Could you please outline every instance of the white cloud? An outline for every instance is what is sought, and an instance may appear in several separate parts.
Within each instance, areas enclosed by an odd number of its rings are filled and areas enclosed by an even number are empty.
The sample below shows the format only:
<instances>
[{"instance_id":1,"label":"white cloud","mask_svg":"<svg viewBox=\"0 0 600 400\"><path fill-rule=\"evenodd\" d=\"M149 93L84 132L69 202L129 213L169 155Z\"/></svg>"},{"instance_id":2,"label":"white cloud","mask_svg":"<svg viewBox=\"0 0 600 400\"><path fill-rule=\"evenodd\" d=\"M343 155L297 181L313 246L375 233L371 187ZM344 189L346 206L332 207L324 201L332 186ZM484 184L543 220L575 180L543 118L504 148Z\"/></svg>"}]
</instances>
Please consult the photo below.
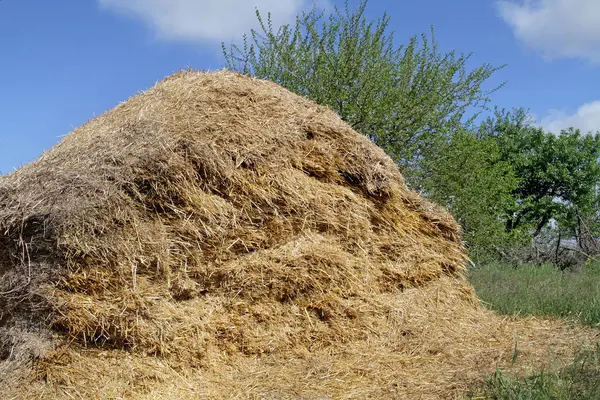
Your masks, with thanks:
<instances>
[{"instance_id":1,"label":"white cloud","mask_svg":"<svg viewBox=\"0 0 600 400\"><path fill-rule=\"evenodd\" d=\"M559 133L563 129L571 127L578 129L583 133L595 132L600 131L600 100L587 103L580 106L575 112L571 114L558 110L551 110L550 113L539 121L539 125L549 132Z\"/></svg>"},{"instance_id":2,"label":"white cloud","mask_svg":"<svg viewBox=\"0 0 600 400\"><path fill-rule=\"evenodd\" d=\"M108 10L132 17L137 17L154 29L159 37L165 39L196 41L228 41L239 38L251 28L255 27L257 21L255 13L257 7L266 18L267 11L271 13L274 23L281 24L293 22L297 13L305 6L312 6L312 2L305 0L98 0L101 7Z\"/></svg>"},{"instance_id":3,"label":"white cloud","mask_svg":"<svg viewBox=\"0 0 600 400\"><path fill-rule=\"evenodd\" d=\"M581 58L600 64L600 0L520 0L516 1L501 0L496 2L501 17L512 26L516 38L528 46L539 51L548 59L563 58Z\"/></svg>"}]
</instances>

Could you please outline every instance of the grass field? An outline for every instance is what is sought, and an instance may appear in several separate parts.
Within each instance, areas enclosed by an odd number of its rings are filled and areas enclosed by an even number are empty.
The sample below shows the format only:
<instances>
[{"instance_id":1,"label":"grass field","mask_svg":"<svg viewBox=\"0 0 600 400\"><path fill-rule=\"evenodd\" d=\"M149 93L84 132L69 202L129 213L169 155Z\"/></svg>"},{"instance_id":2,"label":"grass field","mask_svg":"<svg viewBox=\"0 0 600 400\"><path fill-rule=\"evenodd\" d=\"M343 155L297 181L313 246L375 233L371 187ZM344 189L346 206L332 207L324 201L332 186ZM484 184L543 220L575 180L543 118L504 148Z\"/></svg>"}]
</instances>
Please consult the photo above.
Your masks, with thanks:
<instances>
[{"instance_id":1,"label":"grass field","mask_svg":"<svg viewBox=\"0 0 600 400\"><path fill-rule=\"evenodd\" d=\"M584 266L583 272L579 273L563 272L550 265L514 267L500 264L493 264L474 268L469 271L469 278L478 295L488 307L503 314L516 315L553 316L569 319L587 325L600 327L600 265L594 264Z\"/></svg>"},{"instance_id":2,"label":"grass field","mask_svg":"<svg viewBox=\"0 0 600 400\"><path fill-rule=\"evenodd\" d=\"M517 378L504 375L499 371L493 376L488 379L484 388L469 395L469 399L520 400L594 400L600 399L600 344L594 348L581 350L572 363L554 372L539 371L523 378Z\"/></svg>"},{"instance_id":3,"label":"grass field","mask_svg":"<svg viewBox=\"0 0 600 400\"><path fill-rule=\"evenodd\" d=\"M469 278L479 296L488 307L503 314L514 315L554 316L568 319L573 322L600 328L600 264L587 265L580 274L563 272L549 265L515 267L499 264L471 268ZM571 399L595 400L600 398L600 343L594 348L582 349L572 363L554 372L538 371L529 376L520 378L505 375L499 371L487 381L486 386L470 397L475 398L522 400Z\"/></svg>"}]
</instances>

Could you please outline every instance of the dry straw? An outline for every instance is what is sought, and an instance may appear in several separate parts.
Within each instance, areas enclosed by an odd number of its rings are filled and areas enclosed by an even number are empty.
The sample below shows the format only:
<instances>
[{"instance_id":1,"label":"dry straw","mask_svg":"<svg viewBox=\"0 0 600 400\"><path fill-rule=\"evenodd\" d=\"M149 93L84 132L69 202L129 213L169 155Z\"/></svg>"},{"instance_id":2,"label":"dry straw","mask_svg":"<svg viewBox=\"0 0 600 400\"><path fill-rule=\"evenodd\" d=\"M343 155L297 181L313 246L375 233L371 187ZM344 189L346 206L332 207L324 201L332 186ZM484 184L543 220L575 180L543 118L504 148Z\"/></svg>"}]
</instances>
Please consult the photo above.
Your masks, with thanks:
<instances>
[{"instance_id":1,"label":"dry straw","mask_svg":"<svg viewBox=\"0 0 600 400\"><path fill-rule=\"evenodd\" d=\"M521 335L517 368L525 369L547 360L548 351L567 357L576 341L593 341L593 331L564 328L558 321L505 320L483 309L464 277L465 256L458 226L449 215L409 190L396 166L381 150L353 130L334 113L272 83L227 72L205 73L186 71L174 75L72 132L36 161L0 179L0 378L9 389L4 395L20 398L438 398L455 397L512 358L516 331Z\"/></svg>"}]
</instances>

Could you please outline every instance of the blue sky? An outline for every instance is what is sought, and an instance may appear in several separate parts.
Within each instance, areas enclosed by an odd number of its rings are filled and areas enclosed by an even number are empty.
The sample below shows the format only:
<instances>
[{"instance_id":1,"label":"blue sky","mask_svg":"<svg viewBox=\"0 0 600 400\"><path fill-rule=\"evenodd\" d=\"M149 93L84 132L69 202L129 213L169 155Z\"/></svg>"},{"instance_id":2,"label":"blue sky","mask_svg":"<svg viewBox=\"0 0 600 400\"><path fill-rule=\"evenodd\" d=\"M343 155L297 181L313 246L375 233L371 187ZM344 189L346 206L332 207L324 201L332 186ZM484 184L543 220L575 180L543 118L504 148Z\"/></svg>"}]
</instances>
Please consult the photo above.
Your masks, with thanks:
<instances>
[{"instance_id":1,"label":"blue sky","mask_svg":"<svg viewBox=\"0 0 600 400\"><path fill-rule=\"evenodd\" d=\"M6 173L36 158L59 141L61 136L177 70L188 67L215 70L223 66L219 43L237 40L255 24L253 8L273 12L276 22L288 23L299 10L311 7L310 0L72 0L50 1L28 0L1 0L0 8L0 172ZM369 0L367 11L368 17L377 17L387 10L399 44L412 35L427 31L433 24L442 49L473 53L473 65L488 62L494 65L509 64L498 73L491 84L507 81L507 85L493 96L494 104L505 108L526 107L534 114L540 124L553 131L571 125L587 131L600 129L600 0L453 0L398 1ZM338 0L330 0L330 4L343 4Z\"/></svg>"}]
</instances>

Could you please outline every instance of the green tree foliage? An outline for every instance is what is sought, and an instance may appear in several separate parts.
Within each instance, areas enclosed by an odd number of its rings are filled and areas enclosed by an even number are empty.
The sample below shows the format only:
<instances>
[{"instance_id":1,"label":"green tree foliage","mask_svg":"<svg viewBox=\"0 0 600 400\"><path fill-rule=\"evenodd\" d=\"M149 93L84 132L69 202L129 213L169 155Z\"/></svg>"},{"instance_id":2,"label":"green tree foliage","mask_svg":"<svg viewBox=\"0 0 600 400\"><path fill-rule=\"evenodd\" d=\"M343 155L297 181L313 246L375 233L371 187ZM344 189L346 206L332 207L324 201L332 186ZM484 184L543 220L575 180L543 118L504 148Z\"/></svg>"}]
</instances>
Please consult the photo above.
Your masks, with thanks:
<instances>
[{"instance_id":1,"label":"green tree foliage","mask_svg":"<svg viewBox=\"0 0 600 400\"><path fill-rule=\"evenodd\" d=\"M515 202L507 210L506 227L508 231L529 225L535 237L553 220L560 222L565 227L570 227L573 231L580 222L580 218L597 210L597 188L600 183L600 165L598 161L600 154L600 134L582 134L579 130L571 128L557 134L546 132L541 128L534 126L523 108L511 112L497 111L495 118L488 119L481 127L479 136L496 139L501 155L501 160L510 164L514 170L519 181L518 187L514 190Z\"/></svg>"},{"instance_id":2,"label":"green tree foliage","mask_svg":"<svg viewBox=\"0 0 600 400\"><path fill-rule=\"evenodd\" d=\"M471 119L488 104L490 93L497 89L485 90L483 85L499 68L486 64L470 70L467 66L471 55L458 55L454 52L444 53L440 51L432 28L430 37L424 35L411 37L406 46L395 46L393 33L388 28L390 19L387 14L376 20L367 20L365 13L368 0L364 0L352 11L347 0L343 10L336 7L331 15L326 16L315 8L297 16L295 26L285 25L277 30L273 28L270 16L265 20L257 9L256 15L260 24L260 31L253 30L243 38L243 45L222 46L227 68L276 82L291 90L332 108L356 130L368 136L398 162L412 186L420 186L424 159L439 151L441 143L447 142L457 128Z\"/></svg>"},{"instance_id":3,"label":"green tree foliage","mask_svg":"<svg viewBox=\"0 0 600 400\"><path fill-rule=\"evenodd\" d=\"M488 261L503 254L505 249L521 239L517 231L509 233L505 230L506 211L514 202L513 192L518 188L519 182L511 165L503 160L498 144L494 138L480 137L470 131L459 131L454 134L448 144L440 152L439 157L428 161L428 167L432 173L424 183L429 197L448 208L463 228L464 238L472 258L478 261Z\"/></svg>"}]
</instances>

